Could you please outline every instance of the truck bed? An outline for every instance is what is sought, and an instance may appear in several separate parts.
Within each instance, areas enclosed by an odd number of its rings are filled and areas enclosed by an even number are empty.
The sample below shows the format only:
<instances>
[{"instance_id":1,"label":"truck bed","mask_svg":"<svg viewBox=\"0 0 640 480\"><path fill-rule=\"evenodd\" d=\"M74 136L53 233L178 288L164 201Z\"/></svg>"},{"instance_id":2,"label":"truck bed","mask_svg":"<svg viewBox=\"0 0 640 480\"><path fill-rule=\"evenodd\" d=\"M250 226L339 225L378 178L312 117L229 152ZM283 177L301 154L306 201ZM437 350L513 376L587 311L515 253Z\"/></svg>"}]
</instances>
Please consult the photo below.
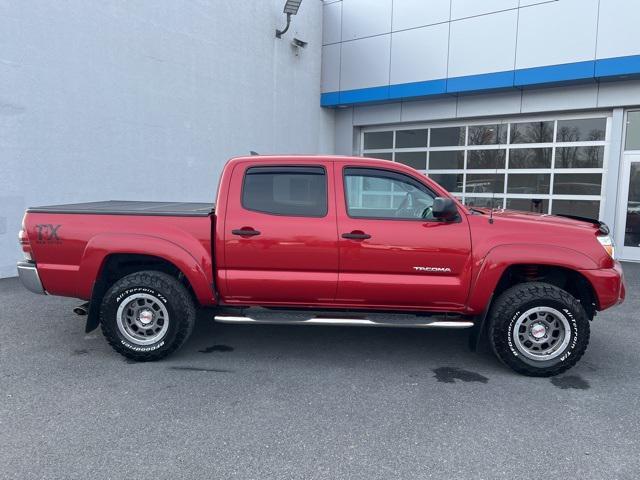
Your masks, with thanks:
<instances>
[{"instance_id":1,"label":"truck bed","mask_svg":"<svg viewBox=\"0 0 640 480\"><path fill-rule=\"evenodd\" d=\"M208 216L214 212L214 203L178 202L136 201L129 201L111 200L105 201L69 204L34 207L28 209L27 212L32 213L80 214L119 215L162 216L203 217Z\"/></svg>"}]
</instances>

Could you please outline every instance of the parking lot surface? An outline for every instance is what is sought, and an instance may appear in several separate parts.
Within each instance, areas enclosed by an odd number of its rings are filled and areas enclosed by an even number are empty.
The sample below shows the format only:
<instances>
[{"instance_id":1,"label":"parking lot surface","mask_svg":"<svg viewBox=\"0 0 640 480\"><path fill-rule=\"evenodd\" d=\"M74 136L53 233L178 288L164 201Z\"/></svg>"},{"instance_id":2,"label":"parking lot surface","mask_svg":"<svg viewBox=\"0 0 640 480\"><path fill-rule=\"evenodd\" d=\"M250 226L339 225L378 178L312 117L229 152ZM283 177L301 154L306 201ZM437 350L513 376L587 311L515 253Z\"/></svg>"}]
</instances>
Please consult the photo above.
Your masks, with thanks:
<instances>
[{"instance_id":1,"label":"parking lot surface","mask_svg":"<svg viewBox=\"0 0 640 480\"><path fill-rule=\"evenodd\" d=\"M32 295L14 279L0 280L0 478L93 478L178 479L182 478L297 479L530 478L637 479L640 466L640 264L626 264L627 303L599 314L592 326L591 344L579 365L565 374L551 379L521 377L500 364L489 351L470 353L465 331L451 331L322 327L245 326L214 324L204 311L189 343L169 359L157 363L133 364L111 350L98 330L85 336L83 320L71 312L78 300Z\"/></svg>"}]
</instances>

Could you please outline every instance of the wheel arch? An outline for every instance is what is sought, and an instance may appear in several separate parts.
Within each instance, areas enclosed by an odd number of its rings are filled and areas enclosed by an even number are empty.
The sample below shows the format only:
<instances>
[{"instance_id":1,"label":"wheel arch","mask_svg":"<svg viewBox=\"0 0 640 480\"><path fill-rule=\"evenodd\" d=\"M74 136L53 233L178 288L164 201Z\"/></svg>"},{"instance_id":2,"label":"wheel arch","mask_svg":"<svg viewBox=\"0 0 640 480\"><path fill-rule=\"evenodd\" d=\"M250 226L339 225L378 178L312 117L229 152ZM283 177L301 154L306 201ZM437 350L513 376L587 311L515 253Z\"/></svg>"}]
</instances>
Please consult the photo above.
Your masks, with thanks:
<instances>
[{"instance_id":1,"label":"wheel arch","mask_svg":"<svg viewBox=\"0 0 640 480\"><path fill-rule=\"evenodd\" d=\"M597 269L595 262L583 254L569 248L544 245L506 245L493 248L481 262L472 282L468 304L470 310L480 312L489 306L488 304L498 298L500 294L510 287L521 283L537 281L549 283L568 292L580 301L589 317L593 317L599 308L598 299L592 284L579 270Z\"/></svg>"},{"instance_id":2,"label":"wheel arch","mask_svg":"<svg viewBox=\"0 0 640 480\"><path fill-rule=\"evenodd\" d=\"M163 271L181 279L199 305L216 305L216 298L213 282L213 271L210 261L210 256L202 246L189 246L197 250L192 253L170 241L155 237L134 234L120 235L105 234L93 237L86 245L79 268L78 297L91 300L87 322L86 332L97 328L99 303L111 284L129 273L147 269Z\"/></svg>"}]
</instances>

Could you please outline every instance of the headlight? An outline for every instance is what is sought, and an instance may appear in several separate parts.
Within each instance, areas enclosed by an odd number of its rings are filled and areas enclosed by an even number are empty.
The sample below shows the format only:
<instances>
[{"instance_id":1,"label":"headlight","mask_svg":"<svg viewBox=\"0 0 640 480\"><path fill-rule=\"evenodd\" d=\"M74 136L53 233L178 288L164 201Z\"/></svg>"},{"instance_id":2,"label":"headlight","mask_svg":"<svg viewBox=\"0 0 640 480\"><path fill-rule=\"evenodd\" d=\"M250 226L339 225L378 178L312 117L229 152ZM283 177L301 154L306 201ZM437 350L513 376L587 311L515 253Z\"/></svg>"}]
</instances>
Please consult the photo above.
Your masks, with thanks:
<instances>
[{"instance_id":1,"label":"headlight","mask_svg":"<svg viewBox=\"0 0 640 480\"><path fill-rule=\"evenodd\" d=\"M612 239L609 235L606 235L602 236L598 236L597 238L600 243L612 259L615 259L615 247L614 243Z\"/></svg>"}]
</instances>

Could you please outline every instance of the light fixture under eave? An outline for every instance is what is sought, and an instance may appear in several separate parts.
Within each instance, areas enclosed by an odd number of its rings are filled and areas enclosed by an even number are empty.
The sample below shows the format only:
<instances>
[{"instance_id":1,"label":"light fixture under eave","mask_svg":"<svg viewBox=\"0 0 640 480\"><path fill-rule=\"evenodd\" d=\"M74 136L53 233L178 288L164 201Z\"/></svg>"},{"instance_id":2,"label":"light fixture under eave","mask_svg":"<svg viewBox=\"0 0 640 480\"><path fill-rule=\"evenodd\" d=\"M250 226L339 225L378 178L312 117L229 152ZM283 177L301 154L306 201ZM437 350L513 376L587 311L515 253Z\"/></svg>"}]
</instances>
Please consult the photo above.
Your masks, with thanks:
<instances>
[{"instance_id":1,"label":"light fixture under eave","mask_svg":"<svg viewBox=\"0 0 640 480\"><path fill-rule=\"evenodd\" d=\"M285 28L282 30L276 29L276 37L280 39L282 35L288 31L290 24L291 20L291 16L297 14L301 4L302 0L287 0L284 7L283 11L286 15L287 21Z\"/></svg>"}]
</instances>

